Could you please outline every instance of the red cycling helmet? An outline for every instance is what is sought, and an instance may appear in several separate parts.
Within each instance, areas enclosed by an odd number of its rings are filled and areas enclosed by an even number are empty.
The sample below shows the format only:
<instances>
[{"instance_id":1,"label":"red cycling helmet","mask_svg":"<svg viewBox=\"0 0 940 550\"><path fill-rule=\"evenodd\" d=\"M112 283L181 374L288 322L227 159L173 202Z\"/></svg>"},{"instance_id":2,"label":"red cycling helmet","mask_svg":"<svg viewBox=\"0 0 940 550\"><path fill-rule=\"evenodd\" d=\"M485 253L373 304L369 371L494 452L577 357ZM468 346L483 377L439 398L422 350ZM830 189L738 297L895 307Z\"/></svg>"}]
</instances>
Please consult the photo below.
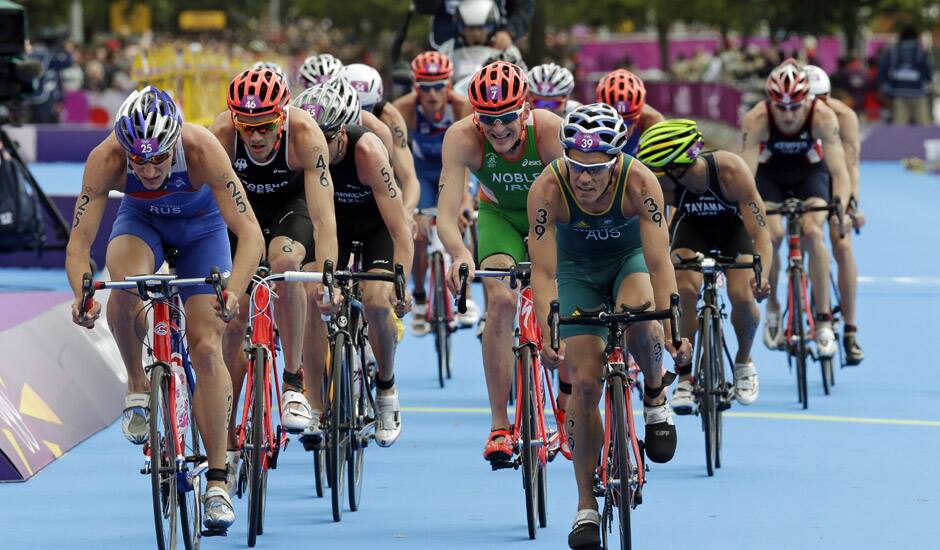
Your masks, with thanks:
<instances>
[{"instance_id":1,"label":"red cycling helmet","mask_svg":"<svg viewBox=\"0 0 940 550\"><path fill-rule=\"evenodd\" d=\"M437 81L448 80L452 77L453 71L453 66L451 60L445 55L435 51L428 51L420 54L415 57L411 64L412 75L415 82L426 81Z\"/></svg>"},{"instance_id":2,"label":"red cycling helmet","mask_svg":"<svg viewBox=\"0 0 940 550\"><path fill-rule=\"evenodd\" d=\"M497 114L520 109L524 106L528 95L528 84L525 72L519 67L511 63L503 61L496 61L485 66L474 74L468 88L468 97L472 106L476 112L484 114Z\"/></svg>"},{"instance_id":3,"label":"red cycling helmet","mask_svg":"<svg viewBox=\"0 0 940 550\"><path fill-rule=\"evenodd\" d=\"M804 100L810 91L809 81L806 74L794 60L788 59L772 71L767 80L766 90L769 98L772 102L786 105L798 103Z\"/></svg>"},{"instance_id":4,"label":"red cycling helmet","mask_svg":"<svg viewBox=\"0 0 940 550\"><path fill-rule=\"evenodd\" d=\"M227 101L228 108L234 114L253 115L280 114L291 98L289 87L280 74L270 69L260 68L246 70L231 80L229 87Z\"/></svg>"},{"instance_id":5,"label":"red cycling helmet","mask_svg":"<svg viewBox=\"0 0 940 550\"><path fill-rule=\"evenodd\" d=\"M638 119L645 104L646 91L642 80L631 72L625 69L617 69L604 76L598 83L596 89L597 102L606 103L614 107L624 120L630 121Z\"/></svg>"}]
</instances>

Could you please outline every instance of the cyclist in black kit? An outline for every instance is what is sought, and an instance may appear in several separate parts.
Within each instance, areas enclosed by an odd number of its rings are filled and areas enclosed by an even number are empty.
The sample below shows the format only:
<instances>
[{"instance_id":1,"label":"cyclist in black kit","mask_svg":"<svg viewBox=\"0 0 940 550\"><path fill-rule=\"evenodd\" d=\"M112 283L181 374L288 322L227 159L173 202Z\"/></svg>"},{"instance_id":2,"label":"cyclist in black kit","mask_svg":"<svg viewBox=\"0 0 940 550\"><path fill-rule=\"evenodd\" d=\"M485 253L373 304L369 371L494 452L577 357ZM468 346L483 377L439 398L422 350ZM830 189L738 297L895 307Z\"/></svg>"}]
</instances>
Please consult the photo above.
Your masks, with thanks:
<instances>
[{"instance_id":1,"label":"cyclist in black kit","mask_svg":"<svg viewBox=\"0 0 940 550\"><path fill-rule=\"evenodd\" d=\"M743 158L756 178L759 191L769 210L777 207L788 197L798 198L810 206L825 206L832 196L839 196L844 211L850 188L837 116L825 103L809 97L808 77L795 60L789 59L772 71L767 81L767 100L758 104L745 115L742 126ZM838 350L831 324L829 293L830 260L822 232L826 217L824 212L806 214L802 219L803 245L809 256L809 275L817 314L816 341L820 356L832 357ZM771 287L770 299L767 305L764 340L768 347L777 348L782 342L780 306L775 293L780 263L776 253L785 233L781 217L768 218L774 253L768 275Z\"/></svg>"},{"instance_id":2,"label":"cyclist in black kit","mask_svg":"<svg viewBox=\"0 0 940 550\"><path fill-rule=\"evenodd\" d=\"M386 148L376 135L362 126L343 123L359 113L360 106L356 91L343 79L338 78L305 90L293 102L311 112L326 137L329 148L330 172L335 183L335 203L339 252L337 265L343 270L349 262L351 243L357 241L363 243L363 268L369 271L392 271L395 263L411 266L413 254L412 235L402 200L402 191L394 181ZM411 310L411 295L400 301L396 300L392 283L378 281L364 281L362 285L366 319L369 325L370 342L378 364L376 403L377 424L375 437L379 446L391 446L401 434L400 400L394 382L394 355L397 342L397 331L392 312L401 317ZM325 325L317 317L312 324L318 330L316 355L303 363L310 380L323 381L327 345ZM314 386L308 395L316 412L322 409L322 393ZM316 436L320 434L319 415L315 414L304 434Z\"/></svg>"},{"instance_id":3,"label":"cyclist in black kit","mask_svg":"<svg viewBox=\"0 0 940 550\"><path fill-rule=\"evenodd\" d=\"M657 123L644 132L639 141L638 158L657 175L665 197L675 208L670 230L672 255L676 258L691 258L697 253L710 254L713 250L742 262L750 262L755 251L762 257L771 255L771 242L765 209L752 175L740 157L727 151L701 152L704 142L696 123L692 120L676 119ZM732 304L731 320L739 343L734 366L734 397L740 404L749 405L757 399L759 392L758 376L750 352L761 314L754 298L764 299L771 290L766 280L756 282L751 273L731 269L726 273L729 298ZM697 328L696 307L702 284L703 276L693 271L677 270L676 277L683 314L680 320L680 333L693 340ZM671 400L673 411L680 415L691 414L694 406L691 363L676 366L679 382Z\"/></svg>"},{"instance_id":4,"label":"cyclist in black kit","mask_svg":"<svg viewBox=\"0 0 940 550\"><path fill-rule=\"evenodd\" d=\"M229 87L228 110L218 116L211 130L228 153L237 176L242 180L248 200L256 214L265 237L265 259L274 272L293 270L319 270L319 260L335 258L337 249L332 185L327 167L327 145L321 130L304 110L286 106L291 94L283 77L269 68L247 69L235 77ZM304 395L301 361L304 344L305 318L321 307L322 286L318 284L278 283L276 291L280 299L275 315L284 349L284 367L281 424L291 431L302 431L311 421L311 409ZM241 317L228 325L224 346L226 362L233 380L233 403L237 403L247 364L243 349L245 326L249 310L246 296L240 309ZM238 452L230 450L228 456L231 483L237 462ZM230 418L229 449L235 449L234 418ZM236 240L231 236L233 250Z\"/></svg>"}]
</instances>

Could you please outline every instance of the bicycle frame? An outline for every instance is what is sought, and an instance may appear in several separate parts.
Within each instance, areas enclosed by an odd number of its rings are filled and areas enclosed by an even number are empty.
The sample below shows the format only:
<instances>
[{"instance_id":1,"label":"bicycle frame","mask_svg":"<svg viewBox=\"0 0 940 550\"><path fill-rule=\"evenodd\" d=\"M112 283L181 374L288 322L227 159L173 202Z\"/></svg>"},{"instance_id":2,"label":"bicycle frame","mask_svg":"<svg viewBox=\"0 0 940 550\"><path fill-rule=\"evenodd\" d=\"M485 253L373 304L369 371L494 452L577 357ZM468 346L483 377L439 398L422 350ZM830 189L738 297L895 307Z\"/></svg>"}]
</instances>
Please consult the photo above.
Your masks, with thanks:
<instances>
[{"instance_id":1,"label":"bicycle frame","mask_svg":"<svg viewBox=\"0 0 940 550\"><path fill-rule=\"evenodd\" d=\"M546 370L537 357L542 341L539 325L536 319L531 287L527 285L522 289L519 302L516 335L517 345L513 347L516 354L517 381L527 374L522 372L523 364L519 355L527 352L532 354L532 387L534 400L532 404L536 419L534 443L538 442L538 457L540 465L544 466L548 460L548 436L545 422L544 405L545 401L544 380L550 379ZM517 446L521 437L522 420L522 407L517 405L515 411L515 419L512 432L513 446ZM550 401L557 418L557 406L551 384L547 384ZM523 384L516 384L518 404L528 397L523 395Z\"/></svg>"},{"instance_id":2,"label":"bicycle frame","mask_svg":"<svg viewBox=\"0 0 940 550\"><path fill-rule=\"evenodd\" d=\"M622 377L625 382L623 386L625 400L626 420L634 464L642 464L642 452L635 432L634 415L632 403L632 389L637 385L636 373L628 370L622 348L618 345L610 346L619 339L607 343L610 351L605 351L605 357L604 378L605 382L604 401L604 440L602 448L602 457L610 456L613 438L612 429L612 388L607 382L613 376ZM633 467L631 470L630 489L633 494L645 484L645 468ZM601 484L605 489L610 485L607 468L601 468ZM631 506L635 508L636 504L631 501ZM621 485L623 480L617 480Z\"/></svg>"},{"instance_id":3,"label":"bicycle frame","mask_svg":"<svg viewBox=\"0 0 940 550\"><path fill-rule=\"evenodd\" d=\"M815 321L813 317L808 294L808 283L803 264L802 237L801 227L798 215L788 214L787 219L788 251L788 277L787 306L788 316L785 336L787 343L792 343L794 337L800 337L792 333L796 323L794 309L798 306L794 302L794 289L795 281L799 280L799 284L802 290L801 297L801 307L807 319L809 328L808 339L815 339Z\"/></svg>"},{"instance_id":4,"label":"bicycle frame","mask_svg":"<svg viewBox=\"0 0 940 550\"><path fill-rule=\"evenodd\" d=\"M287 434L282 431L279 440L275 442L275 436L272 415L271 385L273 378L278 407L277 411L281 411L281 396L280 381L276 375L276 359L278 349L274 319L274 307L271 290L267 284L259 283L254 286L251 295L251 311L246 332L246 353L259 346L266 350L267 364L259 366L249 359L246 372L246 390L240 424L236 427L237 447L239 451L244 449L247 436L248 415L253 401L252 397L254 390L254 378L259 375L258 368L263 369L260 375L264 377L264 411L261 426L264 431L267 448L262 455L262 467L268 469L278 452L287 443Z\"/></svg>"}]
</instances>

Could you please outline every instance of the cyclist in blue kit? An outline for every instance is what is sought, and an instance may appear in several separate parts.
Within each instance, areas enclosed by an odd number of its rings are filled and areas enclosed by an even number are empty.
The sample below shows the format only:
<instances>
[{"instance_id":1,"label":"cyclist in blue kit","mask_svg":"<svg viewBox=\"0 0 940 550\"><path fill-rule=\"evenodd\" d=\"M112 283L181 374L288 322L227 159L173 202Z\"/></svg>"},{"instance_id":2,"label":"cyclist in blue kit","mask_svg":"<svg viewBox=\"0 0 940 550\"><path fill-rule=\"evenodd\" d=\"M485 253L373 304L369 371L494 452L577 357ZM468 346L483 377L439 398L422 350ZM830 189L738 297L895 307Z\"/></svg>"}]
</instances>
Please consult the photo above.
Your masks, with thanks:
<instances>
[{"instance_id":1,"label":"cyclist in blue kit","mask_svg":"<svg viewBox=\"0 0 940 550\"><path fill-rule=\"evenodd\" d=\"M243 294L262 253L263 237L240 180L234 174L229 159L215 137L201 125L185 124L170 95L152 86L131 93L118 111L113 132L89 154L67 249L66 270L74 295L72 314L75 323L91 329L101 312L101 304L95 302L87 313L82 304L82 275L88 270L91 244L95 239L110 191L125 192L109 239L106 264L112 279L157 271L164 262L165 247L178 249L177 274L183 278L207 276L213 266L230 272L225 308L221 311L212 287L188 287L180 290L187 318L187 336L190 358L199 380L193 400L193 411L205 445L208 465L204 523L207 528L227 528L236 519L225 485L226 425L232 405L231 382L222 357L221 340L226 320L237 314L239 296ZM142 349L138 335L146 332L147 316L140 314L144 304L135 293L112 292L106 315L128 373L128 388L122 422L124 436L137 445L147 443L150 412L148 379L142 367ZM233 261L229 247L228 228L240 239Z\"/></svg>"}]
</instances>

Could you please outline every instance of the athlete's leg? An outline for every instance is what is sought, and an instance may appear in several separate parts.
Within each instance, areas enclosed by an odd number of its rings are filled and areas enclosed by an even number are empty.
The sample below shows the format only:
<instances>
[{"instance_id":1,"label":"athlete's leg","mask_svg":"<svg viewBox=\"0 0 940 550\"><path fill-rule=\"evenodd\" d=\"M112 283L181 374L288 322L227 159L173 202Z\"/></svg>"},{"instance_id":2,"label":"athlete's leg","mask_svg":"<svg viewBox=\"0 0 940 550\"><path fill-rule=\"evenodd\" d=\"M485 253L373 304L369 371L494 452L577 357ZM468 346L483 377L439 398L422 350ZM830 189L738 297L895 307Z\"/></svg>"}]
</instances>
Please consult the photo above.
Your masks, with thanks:
<instances>
[{"instance_id":1,"label":"athlete's leg","mask_svg":"<svg viewBox=\"0 0 940 550\"><path fill-rule=\"evenodd\" d=\"M214 308L216 296L207 294L197 294L188 298L184 304L187 318L187 338L189 355L198 380L193 401L193 409L196 421L203 439L210 469L225 469L226 433L226 425L233 407L231 379L223 361L221 343L224 324L216 315ZM208 487L225 487L225 481L208 481Z\"/></svg>"},{"instance_id":2,"label":"athlete's leg","mask_svg":"<svg viewBox=\"0 0 940 550\"><path fill-rule=\"evenodd\" d=\"M698 321L696 313L696 308L703 278L700 273L689 270L676 270L675 275L680 298L680 308L681 314L679 328L681 336L690 340L694 348L694 344ZM672 402L673 410L678 414L691 414L694 406L692 379L693 368L692 359L685 365L676 364L676 371L679 376L679 382L673 393ZM690 258L696 255L694 251L684 248L680 248L673 251L672 255L682 258Z\"/></svg>"},{"instance_id":3,"label":"athlete's leg","mask_svg":"<svg viewBox=\"0 0 940 550\"><path fill-rule=\"evenodd\" d=\"M779 312L781 308L778 299L777 289L780 271L782 266L779 252L781 243L785 235L785 229L783 216L767 216L767 227L771 237L772 247L772 256L770 264L770 269L766 273L770 287L770 293L767 303L767 309ZM767 210L781 207L780 203L766 203ZM762 259L764 266L768 266L766 260Z\"/></svg>"},{"instance_id":4,"label":"athlete's leg","mask_svg":"<svg viewBox=\"0 0 940 550\"><path fill-rule=\"evenodd\" d=\"M369 326L369 340L376 358L378 369L378 382L392 381L394 374L394 359L397 342L397 329L393 316L394 287L392 283L380 281L363 281L362 286L362 299L365 310L365 317ZM388 272L383 270L373 269L375 273Z\"/></svg>"},{"instance_id":5,"label":"athlete's leg","mask_svg":"<svg viewBox=\"0 0 940 550\"><path fill-rule=\"evenodd\" d=\"M812 287L812 293L817 313L826 314L830 311L829 292L830 257L826 247L823 232L823 227L826 222L827 215L824 211L804 215L801 222L803 234L802 241L803 249L809 256L809 276ZM826 202L822 198L812 197L805 202L809 206L825 206Z\"/></svg>"},{"instance_id":6,"label":"athlete's leg","mask_svg":"<svg viewBox=\"0 0 940 550\"><path fill-rule=\"evenodd\" d=\"M830 224L830 238L832 246L832 251L838 267L838 286L842 316L846 324L854 326L856 321L857 266L854 255L851 236L851 231L847 228L844 238L840 238L838 228L833 219Z\"/></svg>"},{"instance_id":7,"label":"athlete's leg","mask_svg":"<svg viewBox=\"0 0 940 550\"><path fill-rule=\"evenodd\" d=\"M149 381L143 369L141 339L146 335L149 326L147 316L141 313L143 303L135 292L113 291L109 295L107 309L107 320L122 357L128 377L128 392L147 392L149 388ZM109 243L106 256L106 265L112 280L123 280L126 276L153 273L155 265L154 251L142 238L129 234L115 236Z\"/></svg>"},{"instance_id":8,"label":"athlete's leg","mask_svg":"<svg viewBox=\"0 0 940 550\"><path fill-rule=\"evenodd\" d=\"M750 360L752 345L760 319L760 312L752 290L750 281L754 278L753 272L745 270L727 270L726 275L728 286L728 295L732 305L731 320L737 339L738 345L737 355L735 359L736 363L746 363ZM750 262L752 257L748 255L738 257L739 262Z\"/></svg>"},{"instance_id":9,"label":"athlete's leg","mask_svg":"<svg viewBox=\"0 0 940 550\"><path fill-rule=\"evenodd\" d=\"M598 405L601 395L602 355L605 343L600 337L590 334L582 334L565 339L566 349L566 361L570 367L572 390L565 426L573 462L578 493L578 509L597 509L597 503L593 491L595 470L603 438L602 426Z\"/></svg>"},{"instance_id":10,"label":"athlete's leg","mask_svg":"<svg viewBox=\"0 0 940 550\"><path fill-rule=\"evenodd\" d=\"M245 352L245 334L248 316L250 315L250 306L248 296L242 296L239 301L239 314L225 325L222 341L223 358L230 375L233 399L233 406L229 420L228 439L228 450L235 450L237 446L237 440L235 428L239 421L237 408L247 369L247 356Z\"/></svg>"},{"instance_id":11,"label":"athlete's leg","mask_svg":"<svg viewBox=\"0 0 940 550\"><path fill-rule=\"evenodd\" d=\"M487 321L482 335L483 363L491 411L491 429L507 428L511 425L507 412L507 406L512 379L513 357L512 351L513 339L513 329L516 316L517 296L502 280L484 279L486 302ZM496 254L485 259L480 267L484 270L507 270L515 264L513 258L504 254Z\"/></svg>"}]
</instances>

